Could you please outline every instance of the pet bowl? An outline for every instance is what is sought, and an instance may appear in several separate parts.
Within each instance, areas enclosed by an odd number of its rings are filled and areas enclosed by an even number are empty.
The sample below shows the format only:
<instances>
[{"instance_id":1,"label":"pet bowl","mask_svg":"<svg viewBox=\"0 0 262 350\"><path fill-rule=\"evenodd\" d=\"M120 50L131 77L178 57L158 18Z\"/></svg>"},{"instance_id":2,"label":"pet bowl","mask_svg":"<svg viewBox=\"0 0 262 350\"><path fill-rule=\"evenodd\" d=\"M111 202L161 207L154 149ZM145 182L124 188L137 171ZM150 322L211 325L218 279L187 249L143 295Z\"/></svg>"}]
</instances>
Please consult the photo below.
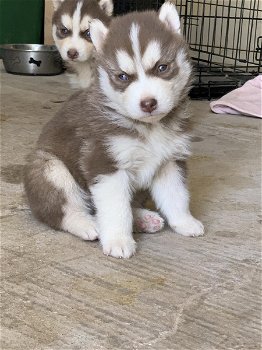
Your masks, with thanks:
<instances>
[{"instance_id":1,"label":"pet bowl","mask_svg":"<svg viewBox=\"0 0 262 350\"><path fill-rule=\"evenodd\" d=\"M5 68L8 73L26 75L55 75L59 74L63 72L63 66L61 57L57 49L54 45L25 44L8 44L0 46L1 53L1 57Z\"/></svg>"}]
</instances>

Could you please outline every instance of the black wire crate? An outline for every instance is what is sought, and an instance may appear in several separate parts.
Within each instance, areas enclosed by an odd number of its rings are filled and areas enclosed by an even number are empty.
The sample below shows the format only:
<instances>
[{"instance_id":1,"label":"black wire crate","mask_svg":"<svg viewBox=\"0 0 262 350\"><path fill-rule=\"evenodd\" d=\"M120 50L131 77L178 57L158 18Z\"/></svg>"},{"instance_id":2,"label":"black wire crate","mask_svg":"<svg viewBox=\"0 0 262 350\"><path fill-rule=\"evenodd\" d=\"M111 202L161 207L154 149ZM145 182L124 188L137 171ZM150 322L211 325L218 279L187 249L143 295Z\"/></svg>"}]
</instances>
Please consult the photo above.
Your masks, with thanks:
<instances>
[{"instance_id":1,"label":"black wire crate","mask_svg":"<svg viewBox=\"0 0 262 350\"><path fill-rule=\"evenodd\" d=\"M240 86L248 80L259 74L261 70L262 50L262 4L261 0L189 0L185 1L182 0L175 2L181 16L184 36L189 44L193 61L196 69L196 81L191 93L192 97L204 97L209 99L220 96L233 89Z\"/></svg>"},{"instance_id":2,"label":"black wire crate","mask_svg":"<svg viewBox=\"0 0 262 350\"><path fill-rule=\"evenodd\" d=\"M135 11L140 11L150 9L154 9L156 10L166 1L162 0L114 0L114 15L124 14L125 13Z\"/></svg>"},{"instance_id":3,"label":"black wire crate","mask_svg":"<svg viewBox=\"0 0 262 350\"><path fill-rule=\"evenodd\" d=\"M180 14L183 33L190 47L191 55L195 69L195 78L194 86L191 92L193 98L210 98L218 97L241 85L261 72L262 50L262 0L176 0L174 2ZM136 10L153 9L158 9L164 1L143 0L115 1L115 13L118 14Z\"/></svg>"}]
</instances>

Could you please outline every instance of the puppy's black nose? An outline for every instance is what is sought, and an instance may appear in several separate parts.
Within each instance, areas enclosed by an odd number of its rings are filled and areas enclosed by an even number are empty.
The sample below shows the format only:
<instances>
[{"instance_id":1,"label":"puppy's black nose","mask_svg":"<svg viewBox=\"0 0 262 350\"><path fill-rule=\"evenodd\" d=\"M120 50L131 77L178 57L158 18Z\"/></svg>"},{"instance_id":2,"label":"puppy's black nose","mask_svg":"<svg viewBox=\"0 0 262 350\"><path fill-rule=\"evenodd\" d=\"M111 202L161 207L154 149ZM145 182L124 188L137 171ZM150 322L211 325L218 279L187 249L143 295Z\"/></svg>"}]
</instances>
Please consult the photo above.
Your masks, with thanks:
<instances>
[{"instance_id":1,"label":"puppy's black nose","mask_svg":"<svg viewBox=\"0 0 262 350\"><path fill-rule=\"evenodd\" d=\"M140 103L140 108L141 106L142 111L151 113L153 111L157 108L157 100L153 98L149 98L149 99L142 100Z\"/></svg>"},{"instance_id":2,"label":"puppy's black nose","mask_svg":"<svg viewBox=\"0 0 262 350\"><path fill-rule=\"evenodd\" d=\"M67 56L71 59L76 59L79 55L78 51L74 49L71 49L67 51Z\"/></svg>"}]
</instances>

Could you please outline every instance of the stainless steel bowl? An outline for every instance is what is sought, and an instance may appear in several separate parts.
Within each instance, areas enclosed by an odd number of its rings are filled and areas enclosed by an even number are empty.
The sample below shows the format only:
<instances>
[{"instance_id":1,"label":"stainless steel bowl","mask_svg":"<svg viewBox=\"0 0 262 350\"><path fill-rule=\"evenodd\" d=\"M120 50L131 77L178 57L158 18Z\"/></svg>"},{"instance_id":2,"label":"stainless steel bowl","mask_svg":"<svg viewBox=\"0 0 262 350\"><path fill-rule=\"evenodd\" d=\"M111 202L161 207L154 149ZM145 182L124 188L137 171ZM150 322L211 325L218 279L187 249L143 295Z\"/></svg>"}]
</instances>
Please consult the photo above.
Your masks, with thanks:
<instances>
[{"instance_id":1,"label":"stainless steel bowl","mask_svg":"<svg viewBox=\"0 0 262 350\"><path fill-rule=\"evenodd\" d=\"M63 69L62 59L57 49L54 45L24 44L8 44L6 45L1 45L0 48L4 66L8 73L26 75L56 75L62 73Z\"/></svg>"}]
</instances>

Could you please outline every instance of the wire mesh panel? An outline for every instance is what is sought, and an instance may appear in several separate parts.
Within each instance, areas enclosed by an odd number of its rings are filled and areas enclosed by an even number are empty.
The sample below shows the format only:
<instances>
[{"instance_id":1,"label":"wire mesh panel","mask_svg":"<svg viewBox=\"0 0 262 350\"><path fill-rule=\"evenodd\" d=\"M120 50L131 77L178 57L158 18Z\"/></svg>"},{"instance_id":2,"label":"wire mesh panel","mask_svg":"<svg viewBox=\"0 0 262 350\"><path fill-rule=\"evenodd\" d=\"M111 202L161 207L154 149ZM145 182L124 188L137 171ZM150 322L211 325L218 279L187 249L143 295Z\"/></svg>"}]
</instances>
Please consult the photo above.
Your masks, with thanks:
<instances>
[{"instance_id":1,"label":"wire mesh panel","mask_svg":"<svg viewBox=\"0 0 262 350\"><path fill-rule=\"evenodd\" d=\"M182 19L184 35L190 46L192 59L194 60L198 78L194 85L199 89L193 89L193 94L210 98L224 93L243 84L247 80L260 73L261 69L262 51L262 29L261 25L262 13L262 0L189 0L185 1L181 0L176 2Z\"/></svg>"},{"instance_id":2,"label":"wire mesh panel","mask_svg":"<svg viewBox=\"0 0 262 350\"><path fill-rule=\"evenodd\" d=\"M114 13L115 15L122 14L133 11L140 11L149 9L153 9L157 10L163 4L165 0L131 0L127 1L121 0L114 0Z\"/></svg>"}]
</instances>

